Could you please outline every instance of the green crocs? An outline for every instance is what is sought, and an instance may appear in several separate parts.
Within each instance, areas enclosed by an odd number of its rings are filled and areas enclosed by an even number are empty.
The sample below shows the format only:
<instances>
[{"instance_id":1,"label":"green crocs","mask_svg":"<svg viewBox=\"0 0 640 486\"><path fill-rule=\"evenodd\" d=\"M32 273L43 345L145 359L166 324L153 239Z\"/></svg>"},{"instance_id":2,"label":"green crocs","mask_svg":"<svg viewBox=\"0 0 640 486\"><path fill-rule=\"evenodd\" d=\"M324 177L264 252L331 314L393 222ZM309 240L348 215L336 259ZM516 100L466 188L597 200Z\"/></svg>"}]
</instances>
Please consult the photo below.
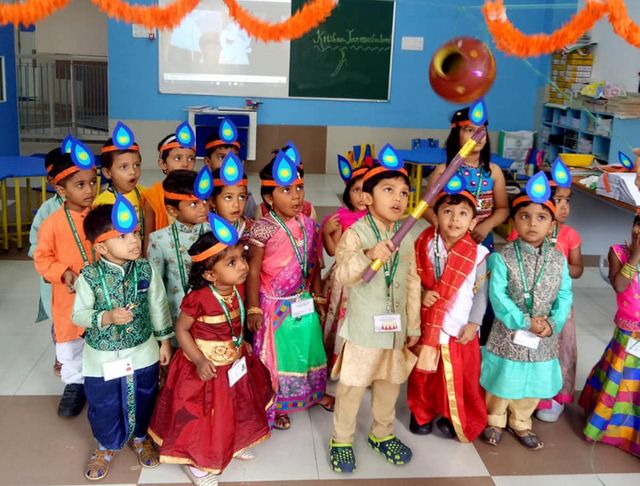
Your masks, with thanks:
<instances>
[{"instance_id":1,"label":"green crocs","mask_svg":"<svg viewBox=\"0 0 640 486\"><path fill-rule=\"evenodd\" d=\"M331 438L329 452L329 458L330 466L334 472L347 473L353 472L356 468L356 462L353 448L351 443L335 443Z\"/></svg>"},{"instance_id":2,"label":"green crocs","mask_svg":"<svg viewBox=\"0 0 640 486\"><path fill-rule=\"evenodd\" d=\"M382 439L378 439L371 432L368 437L368 443L370 447L382 455L391 463L395 465L402 465L411 461L412 455L411 449L404 444L397 438L393 434Z\"/></svg>"}]
</instances>

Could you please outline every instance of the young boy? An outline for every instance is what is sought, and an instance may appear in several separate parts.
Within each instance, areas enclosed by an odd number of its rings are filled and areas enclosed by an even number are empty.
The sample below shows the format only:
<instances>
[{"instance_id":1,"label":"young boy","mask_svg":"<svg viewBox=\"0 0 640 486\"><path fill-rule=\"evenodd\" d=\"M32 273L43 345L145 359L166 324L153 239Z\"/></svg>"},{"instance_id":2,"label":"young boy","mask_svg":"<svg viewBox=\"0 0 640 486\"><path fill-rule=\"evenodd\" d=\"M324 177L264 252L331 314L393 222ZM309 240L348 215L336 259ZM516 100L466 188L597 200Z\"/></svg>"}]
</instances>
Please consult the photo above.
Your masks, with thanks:
<instances>
[{"instance_id":1,"label":"young boy","mask_svg":"<svg viewBox=\"0 0 640 486\"><path fill-rule=\"evenodd\" d=\"M88 417L94 437L98 444L85 470L87 480L102 480L108 473L110 463L116 453L128 442L137 455L141 466L146 468L159 466L158 453L146 435L157 395L159 370L158 363L168 365L171 355L170 338L173 334L165 290L161 279L146 260L141 258L141 241L135 223L127 234L118 229L112 205L102 205L92 210L85 219L84 230L101 260L84 268L75 284L76 296L72 319L85 330L85 345L82 368L85 379L85 389L89 406ZM136 221L136 214L127 214L127 221Z\"/></svg>"},{"instance_id":2,"label":"young boy","mask_svg":"<svg viewBox=\"0 0 640 486\"><path fill-rule=\"evenodd\" d=\"M384 166L378 166L369 170L364 176L362 198L369 212L345 231L336 249L336 279L350 291L343 325L339 335L346 341L332 371L332 379L339 377L330 450L330 465L335 472L353 472L357 467L352 447L358 410L367 387L371 386L373 423L368 439L368 445L381 454L390 462L397 465L408 463L412 456L411 450L393 435L395 416L395 406L401 385L408 377L417 359L407 348L415 345L420 335L420 282L416 269L416 261L413 241L406 237L396 249L390 239L399 227L399 221L407 207L409 191L409 181L404 168L390 169ZM362 283L363 273L376 258L384 262L384 271L380 270L369 283Z\"/></svg>"},{"instance_id":3,"label":"young boy","mask_svg":"<svg viewBox=\"0 0 640 486\"><path fill-rule=\"evenodd\" d=\"M62 199L57 193L54 197L47 200L38 208L31 225L29 235L30 247L28 252L28 256L33 258L37 245L38 233L42 222L61 207L63 203ZM44 278L40 277L40 298L38 308L38 312L35 323L39 323L46 320L51 319L51 304L52 296L51 285L44 280ZM47 183L52 185L53 181L50 173L56 163L60 160L62 153L61 148L55 148L48 153L44 160L44 165L47 172ZM61 364L56 359L53 368L55 376L60 377ZM52 337L53 335L53 323L52 325Z\"/></svg>"},{"instance_id":4,"label":"young boy","mask_svg":"<svg viewBox=\"0 0 640 486\"><path fill-rule=\"evenodd\" d=\"M194 194L194 183L198 174L189 170L174 170L168 174L163 183L164 199L168 212L175 220L173 224L157 231L151 233L148 251L148 258L155 271L163 281L166 288L170 311L174 323L180 312L180 305L184 296L190 288L188 278L191 266L191 258L188 253L189 248L193 245L202 234L210 230L207 220L208 214L208 201L199 199Z\"/></svg>"},{"instance_id":5,"label":"young boy","mask_svg":"<svg viewBox=\"0 0 640 486\"><path fill-rule=\"evenodd\" d=\"M433 419L440 416L436 423L439 430L448 438L456 437L462 442L472 442L486 428L487 414L483 392L479 384L481 358L478 333L487 304L486 258L489 252L485 247L476 243L470 234L476 223L476 199L471 193L464 191L458 194L439 193L434 205L434 212L438 225L425 230L415 242L417 268L423 287L421 318L422 332L417 348L419 359L409 379L408 402L411 412L410 431L415 434L424 435L431 433Z\"/></svg>"},{"instance_id":6,"label":"young boy","mask_svg":"<svg viewBox=\"0 0 640 486\"><path fill-rule=\"evenodd\" d=\"M555 205L550 200L535 204L530 195L523 195L513 200L512 219L520 238L505 246L501 252L492 254L489 259L490 273L489 295L496 317L484 351L480 382L485 390L488 415L488 426L482 434L482 439L490 445L497 445L500 441L504 428L508 428L522 445L532 450L541 449L544 445L532 431L532 416L541 398L551 398L562 388L562 378L558 357L558 337L570 312L572 303L571 280L564 255L549 243L548 238L555 226Z\"/></svg>"},{"instance_id":7,"label":"young boy","mask_svg":"<svg viewBox=\"0 0 640 486\"><path fill-rule=\"evenodd\" d=\"M61 364L61 378L65 387L58 409L58 414L63 417L73 417L81 412L85 402L85 396L83 387L82 358L84 343L82 337L84 330L73 323L71 317L74 300L74 282L83 267L90 264L92 260L91 246L84 233L83 222L94 200L97 187L96 168L83 169L75 163L70 154L63 154L54 163L49 173L58 196L66 202L42 222L37 239L37 246L33 255L35 268L45 281L51 283L51 314L54 330L54 340L56 344L56 358Z\"/></svg>"}]
</instances>

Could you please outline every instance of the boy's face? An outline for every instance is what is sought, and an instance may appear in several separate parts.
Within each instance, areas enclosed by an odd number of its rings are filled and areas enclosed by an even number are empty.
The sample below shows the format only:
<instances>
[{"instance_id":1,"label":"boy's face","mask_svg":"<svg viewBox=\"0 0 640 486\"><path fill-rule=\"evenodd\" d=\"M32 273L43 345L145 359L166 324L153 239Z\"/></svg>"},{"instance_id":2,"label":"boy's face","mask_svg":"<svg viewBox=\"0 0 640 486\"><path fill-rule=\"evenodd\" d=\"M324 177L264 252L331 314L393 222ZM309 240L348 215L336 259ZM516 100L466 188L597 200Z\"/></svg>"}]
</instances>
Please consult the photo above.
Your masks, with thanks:
<instances>
[{"instance_id":1,"label":"boy's face","mask_svg":"<svg viewBox=\"0 0 640 486\"><path fill-rule=\"evenodd\" d=\"M138 231L126 234L122 234L118 236L96 244L95 249L100 255L105 257L112 262L121 265L128 261L136 260L141 256L142 250L142 245L139 233Z\"/></svg>"},{"instance_id":2,"label":"boy's face","mask_svg":"<svg viewBox=\"0 0 640 486\"><path fill-rule=\"evenodd\" d=\"M223 161L227 154L233 151L238 156L238 150L233 147L225 146L219 146L221 147L216 147L209 157L205 157L204 161L209 167L212 171L221 167Z\"/></svg>"},{"instance_id":3,"label":"boy's face","mask_svg":"<svg viewBox=\"0 0 640 486\"><path fill-rule=\"evenodd\" d=\"M407 208L410 189L402 177L384 179L377 183L373 189L373 194L364 192L362 196L364 202L374 217L381 221L386 225L400 220Z\"/></svg>"},{"instance_id":4,"label":"boy's face","mask_svg":"<svg viewBox=\"0 0 640 486\"><path fill-rule=\"evenodd\" d=\"M454 205L446 202L439 205L437 213L438 231L446 241L451 243L456 242L462 238L469 231L473 230L477 222L470 204L463 202Z\"/></svg>"},{"instance_id":5,"label":"boy's face","mask_svg":"<svg viewBox=\"0 0 640 486\"><path fill-rule=\"evenodd\" d=\"M212 198L213 208L220 216L232 223L235 223L243 215L247 198L247 190L246 186L233 185L235 186L224 186L221 193Z\"/></svg>"},{"instance_id":6,"label":"boy's face","mask_svg":"<svg viewBox=\"0 0 640 486\"><path fill-rule=\"evenodd\" d=\"M556 219L558 223L564 223L567 219L570 213L570 201L572 193L571 188L565 188L557 187L554 193L553 200L556 206Z\"/></svg>"},{"instance_id":7,"label":"boy's face","mask_svg":"<svg viewBox=\"0 0 640 486\"><path fill-rule=\"evenodd\" d=\"M304 184L296 184L290 186L280 187L276 187L271 195L265 195L264 198L268 205L269 205L281 216L286 219L290 219L297 216L301 211L303 207L305 193L304 192Z\"/></svg>"},{"instance_id":8,"label":"boy's face","mask_svg":"<svg viewBox=\"0 0 640 486\"><path fill-rule=\"evenodd\" d=\"M96 169L90 169L88 170L81 170L71 175L59 184L55 186L57 193L74 209L81 209L90 207L95 199L97 190L97 176Z\"/></svg>"},{"instance_id":9,"label":"boy's face","mask_svg":"<svg viewBox=\"0 0 640 486\"><path fill-rule=\"evenodd\" d=\"M123 194L127 194L133 190L137 184L141 174L141 160L139 152L125 152L114 157L113 163L110 169L104 168L103 171L106 177L111 180L116 190Z\"/></svg>"},{"instance_id":10,"label":"boy's face","mask_svg":"<svg viewBox=\"0 0 640 486\"><path fill-rule=\"evenodd\" d=\"M171 205L167 205L167 211L172 217L184 224L191 225L200 224L206 222L208 217L209 207L208 202L199 199L195 201L180 201L177 209Z\"/></svg>"},{"instance_id":11,"label":"boy's face","mask_svg":"<svg viewBox=\"0 0 640 486\"><path fill-rule=\"evenodd\" d=\"M189 148L172 148L165 159L158 159L158 164L163 173L168 174L172 171L181 169L188 170L193 170L196 162L196 155L194 150Z\"/></svg>"},{"instance_id":12,"label":"boy's face","mask_svg":"<svg viewBox=\"0 0 640 486\"><path fill-rule=\"evenodd\" d=\"M523 240L535 247L539 247L544 241L546 237L550 235L556 223L553 219L548 209L540 204L529 204L529 205L518 209L514 217L514 224L518 233Z\"/></svg>"}]
</instances>

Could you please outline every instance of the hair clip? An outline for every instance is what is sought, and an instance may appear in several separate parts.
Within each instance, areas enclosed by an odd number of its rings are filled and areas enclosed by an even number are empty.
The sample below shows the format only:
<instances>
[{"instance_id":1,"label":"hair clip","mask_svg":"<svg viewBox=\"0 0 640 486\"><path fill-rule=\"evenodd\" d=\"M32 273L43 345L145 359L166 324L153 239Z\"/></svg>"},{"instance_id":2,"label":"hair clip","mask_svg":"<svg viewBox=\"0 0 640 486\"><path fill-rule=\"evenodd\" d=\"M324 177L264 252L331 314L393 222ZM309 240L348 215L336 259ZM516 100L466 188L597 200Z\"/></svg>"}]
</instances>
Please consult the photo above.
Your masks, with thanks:
<instances>
[{"instance_id":1,"label":"hair clip","mask_svg":"<svg viewBox=\"0 0 640 486\"><path fill-rule=\"evenodd\" d=\"M404 164L402 160L397 152L390 144L386 144L379 153L378 158L380 165L390 170L398 170L402 169Z\"/></svg>"},{"instance_id":2,"label":"hair clip","mask_svg":"<svg viewBox=\"0 0 640 486\"><path fill-rule=\"evenodd\" d=\"M526 185L526 193L532 202L539 204L541 204L549 200L551 194L551 190L549 182L543 171L539 172L530 178Z\"/></svg>"},{"instance_id":3,"label":"hair clip","mask_svg":"<svg viewBox=\"0 0 640 486\"><path fill-rule=\"evenodd\" d=\"M115 230L121 233L126 234L135 231L138 225L138 218L134 207L122 194L118 193L111 214L112 224Z\"/></svg>"},{"instance_id":4,"label":"hair clip","mask_svg":"<svg viewBox=\"0 0 640 486\"><path fill-rule=\"evenodd\" d=\"M219 127L219 136L220 140L227 144L231 144L235 142L237 138L238 134L237 129L234 123L228 118L224 118L221 123Z\"/></svg>"},{"instance_id":5,"label":"hair clip","mask_svg":"<svg viewBox=\"0 0 640 486\"><path fill-rule=\"evenodd\" d=\"M189 123L185 121L180 124L177 128L175 133L176 139L179 144L181 148L194 148L195 144L195 135Z\"/></svg>"},{"instance_id":6,"label":"hair clip","mask_svg":"<svg viewBox=\"0 0 640 486\"><path fill-rule=\"evenodd\" d=\"M204 165L197 175L197 176L194 182L193 192L196 197L201 200L207 200L210 196L213 190L213 176L211 171L207 165Z\"/></svg>"},{"instance_id":7,"label":"hair clip","mask_svg":"<svg viewBox=\"0 0 640 486\"><path fill-rule=\"evenodd\" d=\"M244 173L242 164L239 158L233 152L229 152L225 157L220 168L220 179L225 186L237 185L243 178Z\"/></svg>"},{"instance_id":8,"label":"hair clip","mask_svg":"<svg viewBox=\"0 0 640 486\"><path fill-rule=\"evenodd\" d=\"M119 150L126 150L130 148L135 142L135 136L130 128L120 121L118 121L113 131L112 135L113 145Z\"/></svg>"},{"instance_id":9,"label":"hair clip","mask_svg":"<svg viewBox=\"0 0 640 486\"><path fill-rule=\"evenodd\" d=\"M87 170L95 167L95 159L94 155L83 143L76 139L72 139L71 142L70 154L73 162L79 169L83 170Z\"/></svg>"},{"instance_id":10,"label":"hair clip","mask_svg":"<svg viewBox=\"0 0 640 486\"><path fill-rule=\"evenodd\" d=\"M209 216L209 222L214 235L218 241L228 246L231 246L236 244L238 240L238 235L237 231L228 221L214 213L210 211Z\"/></svg>"},{"instance_id":11,"label":"hair clip","mask_svg":"<svg viewBox=\"0 0 640 486\"><path fill-rule=\"evenodd\" d=\"M557 185L559 187L566 188L571 187L572 182L569 170L558 156L553 163L551 169L551 175L553 180Z\"/></svg>"},{"instance_id":12,"label":"hair clip","mask_svg":"<svg viewBox=\"0 0 640 486\"><path fill-rule=\"evenodd\" d=\"M623 167L629 170L632 170L635 166L634 162L625 154L621 151L619 151L618 154L618 158L620 162Z\"/></svg>"}]
</instances>

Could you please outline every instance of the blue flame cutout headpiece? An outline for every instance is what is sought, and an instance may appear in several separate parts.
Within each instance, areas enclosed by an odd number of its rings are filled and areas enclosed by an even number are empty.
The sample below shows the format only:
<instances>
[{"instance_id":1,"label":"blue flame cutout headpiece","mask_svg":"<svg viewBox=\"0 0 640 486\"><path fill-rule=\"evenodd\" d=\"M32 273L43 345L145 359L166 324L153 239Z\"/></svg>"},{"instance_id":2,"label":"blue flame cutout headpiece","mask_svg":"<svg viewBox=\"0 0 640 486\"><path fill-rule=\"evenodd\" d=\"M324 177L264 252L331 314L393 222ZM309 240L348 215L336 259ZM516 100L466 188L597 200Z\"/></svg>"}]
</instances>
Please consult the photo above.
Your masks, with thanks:
<instances>
[{"instance_id":1,"label":"blue flame cutout headpiece","mask_svg":"<svg viewBox=\"0 0 640 486\"><path fill-rule=\"evenodd\" d=\"M549 182L544 172L539 172L531 177L527 183L526 188L526 192L531 201L538 204L541 204L549 200L551 194L551 190Z\"/></svg>"},{"instance_id":2,"label":"blue flame cutout headpiece","mask_svg":"<svg viewBox=\"0 0 640 486\"><path fill-rule=\"evenodd\" d=\"M558 156L553 163L551 169L551 175L553 180L558 186L563 188L567 188L571 187L572 182L569 170Z\"/></svg>"},{"instance_id":3,"label":"blue flame cutout headpiece","mask_svg":"<svg viewBox=\"0 0 640 486\"><path fill-rule=\"evenodd\" d=\"M177 126L175 134L176 140L182 148L195 148L195 135L189 123L186 121Z\"/></svg>"},{"instance_id":4,"label":"blue flame cutout headpiece","mask_svg":"<svg viewBox=\"0 0 640 486\"><path fill-rule=\"evenodd\" d=\"M238 240L238 234L236 230L228 221L214 213L210 211L209 216L209 222L213 233L216 238L219 241L229 246L235 245Z\"/></svg>"},{"instance_id":5,"label":"blue flame cutout headpiece","mask_svg":"<svg viewBox=\"0 0 640 486\"><path fill-rule=\"evenodd\" d=\"M378 158L380 165L390 170L399 170L403 168L404 163L397 152L390 144L386 144L379 153Z\"/></svg>"},{"instance_id":6,"label":"blue flame cutout headpiece","mask_svg":"<svg viewBox=\"0 0 640 486\"><path fill-rule=\"evenodd\" d=\"M207 165L204 165L202 169L199 172L194 182L193 192L196 197L201 200L206 200L210 197L213 190L213 176L211 171Z\"/></svg>"},{"instance_id":7,"label":"blue flame cutout headpiece","mask_svg":"<svg viewBox=\"0 0 640 486\"><path fill-rule=\"evenodd\" d=\"M138 220L135 208L122 194L118 193L113 207L111 216L114 229L121 233L127 234L135 231L138 226Z\"/></svg>"},{"instance_id":8,"label":"blue flame cutout headpiece","mask_svg":"<svg viewBox=\"0 0 640 486\"><path fill-rule=\"evenodd\" d=\"M484 125L487 121L487 107L485 101L481 98L472 105L469 109L469 120L475 125L479 126Z\"/></svg>"},{"instance_id":9,"label":"blue flame cutout headpiece","mask_svg":"<svg viewBox=\"0 0 640 486\"><path fill-rule=\"evenodd\" d=\"M351 179L353 171L352 167L348 160L343 155L338 155L338 167L341 178L346 182L347 182Z\"/></svg>"},{"instance_id":10,"label":"blue flame cutout headpiece","mask_svg":"<svg viewBox=\"0 0 640 486\"><path fill-rule=\"evenodd\" d=\"M229 152L223 161L220 170L220 178L225 186L230 186L237 185L243 178L244 173L242 163L235 153Z\"/></svg>"},{"instance_id":11,"label":"blue flame cutout headpiece","mask_svg":"<svg viewBox=\"0 0 640 486\"><path fill-rule=\"evenodd\" d=\"M71 146L71 152L70 152L73 163L81 170L87 170L95 167L95 160L94 155L83 143L76 139L72 139Z\"/></svg>"},{"instance_id":12,"label":"blue flame cutout headpiece","mask_svg":"<svg viewBox=\"0 0 640 486\"><path fill-rule=\"evenodd\" d=\"M233 122L229 118L224 118L221 123L219 127L219 139L228 144L234 143L236 140L238 135L237 128Z\"/></svg>"},{"instance_id":13,"label":"blue flame cutout headpiece","mask_svg":"<svg viewBox=\"0 0 640 486\"><path fill-rule=\"evenodd\" d=\"M298 168L301 164L301 158L299 152L293 142L289 141L284 151L287 156Z\"/></svg>"},{"instance_id":14,"label":"blue flame cutout headpiece","mask_svg":"<svg viewBox=\"0 0 640 486\"><path fill-rule=\"evenodd\" d=\"M466 190L466 182L461 176L455 173L448 182L443 189L444 192L450 195L458 194L465 190Z\"/></svg>"},{"instance_id":15,"label":"blue flame cutout headpiece","mask_svg":"<svg viewBox=\"0 0 640 486\"><path fill-rule=\"evenodd\" d=\"M633 169L635 165L633 161L625 154L621 151L618 152L618 157L620 162L623 167L629 170Z\"/></svg>"},{"instance_id":16,"label":"blue flame cutout headpiece","mask_svg":"<svg viewBox=\"0 0 640 486\"><path fill-rule=\"evenodd\" d=\"M295 164L283 151L279 151L276 155L272 170L272 175L274 180L278 185L283 187L291 185L300 177Z\"/></svg>"},{"instance_id":17,"label":"blue flame cutout headpiece","mask_svg":"<svg viewBox=\"0 0 640 486\"><path fill-rule=\"evenodd\" d=\"M75 139L72 135L68 135L62 140L60 148L63 154L67 153L71 153L72 149L72 145Z\"/></svg>"},{"instance_id":18,"label":"blue flame cutout headpiece","mask_svg":"<svg viewBox=\"0 0 640 486\"><path fill-rule=\"evenodd\" d=\"M112 136L113 144L117 149L122 150L126 150L133 146L135 142L135 136L130 128L120 121L118 121L113 131Z\"/></svg>"}]
</instances>

